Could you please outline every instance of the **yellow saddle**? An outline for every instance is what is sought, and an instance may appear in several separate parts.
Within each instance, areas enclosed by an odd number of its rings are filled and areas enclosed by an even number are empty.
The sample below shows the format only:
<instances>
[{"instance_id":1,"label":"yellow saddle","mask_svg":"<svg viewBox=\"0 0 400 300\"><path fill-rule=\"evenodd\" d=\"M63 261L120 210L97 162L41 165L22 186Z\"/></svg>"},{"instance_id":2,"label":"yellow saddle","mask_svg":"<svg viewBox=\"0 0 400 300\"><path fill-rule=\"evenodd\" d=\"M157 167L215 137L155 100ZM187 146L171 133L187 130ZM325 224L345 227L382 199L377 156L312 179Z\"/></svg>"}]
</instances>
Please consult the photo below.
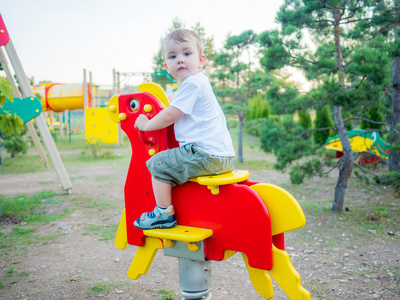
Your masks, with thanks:
<instances>
[{"instance_id":1,"label":"yellow saddle","mask_svg":"<svg viewBox=\"0 0 400 300\"><path fill-rule=\"evenodd\" d=\"M235 170L231 172L218 175L201 176L192 178L189 181L196 182L201 185L206 185L210 189L212 194L217 195L219 194L219 186L221 185L225 185L234 183L241 182L248 179L250 175L248 171L244 170Z\"/></svg>"}]
</instances>

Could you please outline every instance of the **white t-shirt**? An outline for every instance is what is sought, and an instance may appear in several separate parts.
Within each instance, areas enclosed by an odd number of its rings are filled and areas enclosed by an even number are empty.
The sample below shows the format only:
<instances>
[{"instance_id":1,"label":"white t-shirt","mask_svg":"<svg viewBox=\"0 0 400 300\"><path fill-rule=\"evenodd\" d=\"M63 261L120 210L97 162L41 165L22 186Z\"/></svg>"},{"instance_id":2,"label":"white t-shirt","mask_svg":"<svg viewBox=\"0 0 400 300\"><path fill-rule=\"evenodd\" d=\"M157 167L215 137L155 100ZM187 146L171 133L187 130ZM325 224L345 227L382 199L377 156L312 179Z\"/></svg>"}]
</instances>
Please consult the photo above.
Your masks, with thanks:
<instances>
[{"instance_id":1,"label":"white t-shirt","mask_svg":"<svg viewBox=\"0 0 400 300\"><path fill-rule=\"evenodd\" d=\"M235 152L232 144L232 140L226 124L226 119L222 110L213 92L207 76L202 73L198 73L185 79L176 92L171 104L174 107L182 111L185 115L174 124L175 136L181 147L182 146L189 143L194 144L204 151L211 155L226 156L234 156Z\"/></svg>"}]
</instances>

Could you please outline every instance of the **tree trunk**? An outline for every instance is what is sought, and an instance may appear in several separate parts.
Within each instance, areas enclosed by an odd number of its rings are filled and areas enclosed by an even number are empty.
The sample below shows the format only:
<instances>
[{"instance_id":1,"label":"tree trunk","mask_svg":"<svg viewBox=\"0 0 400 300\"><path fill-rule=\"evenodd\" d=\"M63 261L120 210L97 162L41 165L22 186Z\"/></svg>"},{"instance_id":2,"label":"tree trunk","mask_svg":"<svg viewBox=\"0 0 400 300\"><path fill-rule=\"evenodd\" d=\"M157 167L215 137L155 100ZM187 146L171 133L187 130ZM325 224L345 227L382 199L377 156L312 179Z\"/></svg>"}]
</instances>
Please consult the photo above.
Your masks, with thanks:
<instances>
[{"instance_id":1,"label":"tree trunk","mask_svg":"<svg viewBox=\"0 0 400 300\"><path fill-rule=\"evenodd\" d=\"M392 81L393 91L391 97L392 104L391 117L391 144L400 144L400 134L396 131L396 127L400 122L400 57L395 57L393 62L392 75ZM390 156L389 163L389 167L390 171L400 170L400 150L395 151L391 151ZM398 24L395 24L394 30L395 40L399 39L398 38Z\"/></svg>"},{"instance_id":2,"label":"tree trunk","mask_svg":"<svg viewBox=\"0 0 400 300\"><path fill-rule=\"evenodd\" d=\"M239 123L238 140L238 161L239 163L243 163L243 130L244 118L243 114L239 111L238 115L239 119Z\"/></svg>"},{"instance_id":3,"label":"tree trunk","mask_svg":"<svg viewBox=\"0 0 400 300\"><path fill-rule=\"evenodd\" d=\"M345 191L347 187L348 181L352 173L353 155L351 146L346 127L345 127L341 112L341 107L334 105L334 115L336 127L337 128L342 145L343 151L343 160L339 167L339 175L337 183L335 188L334 201L332 205L332 210L336 212L342 211L344 202Z\"/></svg>"},{"instance_id":4,"label":"tree trunk","mask_svg":"<svg viewBox=\"0 0 400 300\"><path fill-rule=\"evenodd\" d=\"M236 82L237 90L237 95L238 117L239 122L238 139L238 159L239 163L242 163L243 161L243 144L242 140L243 134L243 122L244 116L243 118L241 110L241 105L239 87L239 72L237 72Z\"/></svg>"},{"instance_id":5,"label":"tree trunk","mask_svg":"<svg viewBox=\"0 0 400 300\"><path fill-rule=\"evenodd\" d=\"M342 115L342 109L340 105L334 105L334 116L336 128L338 132L343 150L343 160L339 167L339 177L335 188L334 201L332 205L332 211L338 212L342 211L343 207L346 188L350 177L352 173L352 169L353 157L352 150L346 127L345 126ZM344 89L345 87L345 73L340 42L340 27L339 25L341 16L339 9L335 9L335 22L334 26L335 46L337 61L337 66L340 77L340 83Z\"/></svg>"}]
</instances>

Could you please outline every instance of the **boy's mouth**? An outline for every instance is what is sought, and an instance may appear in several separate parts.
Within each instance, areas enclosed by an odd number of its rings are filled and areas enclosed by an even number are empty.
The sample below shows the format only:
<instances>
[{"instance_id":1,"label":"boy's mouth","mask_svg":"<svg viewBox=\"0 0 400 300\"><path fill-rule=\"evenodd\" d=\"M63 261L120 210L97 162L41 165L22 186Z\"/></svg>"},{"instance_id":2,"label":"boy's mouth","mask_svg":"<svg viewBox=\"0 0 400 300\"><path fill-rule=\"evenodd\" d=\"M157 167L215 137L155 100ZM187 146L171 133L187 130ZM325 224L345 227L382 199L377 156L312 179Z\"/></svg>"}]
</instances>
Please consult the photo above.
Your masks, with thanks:
<instances>
[{"instance_id":1,"label":"boy's mouth","mask_svg":"<svg viewBox=\"0 0 400 300\"><path fill-rule=\"evenodd\" d=\"M187 69L184 67L180 67L179 66L178 71Z\"/></svg>"}]
</instances>

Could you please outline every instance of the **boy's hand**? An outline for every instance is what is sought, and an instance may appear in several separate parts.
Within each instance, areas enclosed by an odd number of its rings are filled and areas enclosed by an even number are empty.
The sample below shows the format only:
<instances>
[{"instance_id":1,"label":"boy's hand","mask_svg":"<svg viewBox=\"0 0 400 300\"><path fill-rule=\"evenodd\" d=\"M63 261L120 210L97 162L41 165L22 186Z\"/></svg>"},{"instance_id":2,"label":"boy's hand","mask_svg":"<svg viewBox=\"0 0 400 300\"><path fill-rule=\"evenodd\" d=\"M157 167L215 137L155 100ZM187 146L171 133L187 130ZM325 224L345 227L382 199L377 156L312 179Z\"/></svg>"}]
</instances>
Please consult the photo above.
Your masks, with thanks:
<instances>
[{"instance_id":1,"label":"boy's hand","mask_svg":"<svg viewBox=\"0 0 400 300\"><path fill-rule=\"evenodd\" d=\"M143 131L145 131L145 128L146 124L149 120L147 116L143 114L141 114L137 119L134 126L137 129Z\"/></svg>"}]
</instances>

